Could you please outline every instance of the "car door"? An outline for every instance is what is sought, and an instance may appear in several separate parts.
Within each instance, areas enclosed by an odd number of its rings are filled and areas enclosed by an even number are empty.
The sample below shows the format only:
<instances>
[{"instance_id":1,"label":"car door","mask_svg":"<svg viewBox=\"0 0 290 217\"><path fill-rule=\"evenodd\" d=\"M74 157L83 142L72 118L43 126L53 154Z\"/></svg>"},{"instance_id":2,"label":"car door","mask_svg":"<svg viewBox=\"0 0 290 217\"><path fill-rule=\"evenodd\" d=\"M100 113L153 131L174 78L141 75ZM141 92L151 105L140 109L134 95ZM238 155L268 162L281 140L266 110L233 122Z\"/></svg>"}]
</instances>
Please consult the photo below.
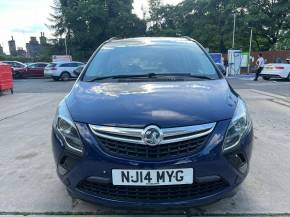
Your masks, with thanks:
<instances>
[{"instance_id":1,"label":"car door","mask_svg":"<svg viewBox=\"0 0 290 217\"><path fill-rule=\"evenodd\" d=\"M26 75L24 76L29 77L34 76L35 71L34 73L34 71L36 66L36 64L30 64L27 66Z\"/></svg>"},{"instance_id":2,"label":"car door","mask_svg":"<svg viewBox=\"0 0 290 217\"><path fill-rule=\"evenodd\" d=\"M17 62L13 62L12 64L14 71L14 73L16 73L21 77L26 77L28 73L27 71L27 67L24 65Z\"/></svg>"},{"instance_id":3,"label":"car door","mask_svg":"<svg viewBox=\"0 0 290 217\"><path fill-rule=\"evenodd\" d=\"M60 68L59 67L60 71L60 76L61 74L61 73L65 72L69 72L71 74L70 70L71 66L70 68L70 63L64 63L59 66Z\"/></svg>"},{"instance_id":4,"label":"car door","mask_svg":"<svg viewBox=\"0 0 290 217\"><path fill-rule=\"evenodd\" d=\"M286 67L285 67L287 71L286 74L287 72L290 79L290 63L286 64Z\"/></svg>"},{"instance_id":5,"label":"car door","mask_svg":"<svg viewBox=\"0 0 290 217\"><path fill-rule=\"evenodd\" d=\"M43 63L38 63L33 70L33 76L39 77L43 77L44 75L44 68L48 65Z\"/></svg>"},{"instance_id":6,"label":"car door","mask_svg":"<svg viewBox=\"0 0 290 217\"><path fill-rule=\"evenodd\" d=\"M11 62L8 64L11 64L12 68L15 70L19 69L19 64L15 62Z\"/></svg>"},{"instance_id":7,"label":"car door","mask_svg":"<svg viewBox=\"0 0 290 217\"><path fill-rule=\"evenodd\" d=\"M73 75L73 70L79 66L79 64L74 62L70 63L67 64L68 69L67 67L68 71L72 77L75 77L74 73Z\"/></svg>"}]
</instances>

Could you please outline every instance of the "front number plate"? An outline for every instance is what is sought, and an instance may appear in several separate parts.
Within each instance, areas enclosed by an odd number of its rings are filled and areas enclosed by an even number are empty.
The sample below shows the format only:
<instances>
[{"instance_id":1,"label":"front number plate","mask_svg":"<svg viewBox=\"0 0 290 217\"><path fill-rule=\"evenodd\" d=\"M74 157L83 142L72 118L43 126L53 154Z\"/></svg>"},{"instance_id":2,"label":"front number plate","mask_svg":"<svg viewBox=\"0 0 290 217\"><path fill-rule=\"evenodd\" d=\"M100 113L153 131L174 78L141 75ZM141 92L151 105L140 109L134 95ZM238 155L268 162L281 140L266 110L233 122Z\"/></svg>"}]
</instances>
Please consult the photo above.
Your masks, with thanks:
<instances>
[{"instance_id":1,"label":"front number plate","mask_svg":"<svg viewBox=\"0 0 290 217\"><path fill-rule=\"evenodd\" d=\"M193 184L193 168L185 168L183 169L173 169L151 170L134 170L112 169L112 175L113 185L117 185L138 186L146 186L151 185L153 186L170 185Z\"/></svg>"}]
</instances>

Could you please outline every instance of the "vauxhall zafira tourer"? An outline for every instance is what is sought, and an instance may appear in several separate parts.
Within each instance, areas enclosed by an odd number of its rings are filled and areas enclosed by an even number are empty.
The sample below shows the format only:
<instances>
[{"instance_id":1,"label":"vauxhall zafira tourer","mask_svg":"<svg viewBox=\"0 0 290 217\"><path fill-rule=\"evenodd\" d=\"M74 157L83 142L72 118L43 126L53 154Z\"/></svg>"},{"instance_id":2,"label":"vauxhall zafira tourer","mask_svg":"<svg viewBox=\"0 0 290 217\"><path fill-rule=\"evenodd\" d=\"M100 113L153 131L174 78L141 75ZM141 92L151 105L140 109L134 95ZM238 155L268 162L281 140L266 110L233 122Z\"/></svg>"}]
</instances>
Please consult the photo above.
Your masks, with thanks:
<instances>
[{"instance_id":1,"label":"vauxhall zafira tourer","mask_svg":"<svg viewBox=\"0 0 290 217\"><path fill-rule=\"evenodd\" d=\"M107 206L141 208L169 208L203 205L233 195L248 174L253 140L253 127L245 102L231 87L202 46L194 40L187 37L172 38L142 37L144 38L112 39L105 42L95 51L70 92L59 104L53 124L52 135L53 150L58 175L72 197Z\"/></svg>"}]
</instances>

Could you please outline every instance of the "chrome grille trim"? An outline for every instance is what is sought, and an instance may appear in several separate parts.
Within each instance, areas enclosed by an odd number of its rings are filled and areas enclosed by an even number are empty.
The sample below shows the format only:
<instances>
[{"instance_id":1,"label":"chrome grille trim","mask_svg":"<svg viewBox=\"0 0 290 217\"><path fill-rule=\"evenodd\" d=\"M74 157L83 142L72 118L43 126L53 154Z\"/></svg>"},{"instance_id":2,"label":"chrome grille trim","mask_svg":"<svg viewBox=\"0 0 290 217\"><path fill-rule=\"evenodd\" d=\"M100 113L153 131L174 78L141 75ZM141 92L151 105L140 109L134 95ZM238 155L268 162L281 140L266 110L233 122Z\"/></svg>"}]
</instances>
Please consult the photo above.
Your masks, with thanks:
<instances>
[{"instance_id":1,"label":"chrome grille trim","mask_svg":"<svg viewBox=\"0 0 290 217\"><path fill-rule=\"evenodd\" d=\"M163 139L159 145L172 143L184 141L201 137L210 134L213 130L216 124L217 123L209 123L207 124L197 125L191 126L171 128L161 128L163 135ZM145 145L142 139L142 133L144 129L142 128L132 128L114 127L95 125L88 124L90 128L95 135L100 137L117 141L132 143L137 144Z\"/></svg>"}]
</instances>

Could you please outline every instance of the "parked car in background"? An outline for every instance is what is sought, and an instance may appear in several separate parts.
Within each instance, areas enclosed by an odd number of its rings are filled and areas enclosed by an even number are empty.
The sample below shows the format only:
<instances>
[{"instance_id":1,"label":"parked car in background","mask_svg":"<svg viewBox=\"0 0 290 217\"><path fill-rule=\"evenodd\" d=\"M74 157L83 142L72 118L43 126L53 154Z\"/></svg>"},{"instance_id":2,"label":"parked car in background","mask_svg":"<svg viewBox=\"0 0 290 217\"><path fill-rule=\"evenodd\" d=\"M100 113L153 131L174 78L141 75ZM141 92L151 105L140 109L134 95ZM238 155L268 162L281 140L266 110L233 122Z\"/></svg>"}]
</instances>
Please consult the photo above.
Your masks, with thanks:
<instances>
[{"instance_id":1,"label":"parked car in background","mask_svg":"<svg viewBox=\"0 0 290 217\"><path fill-rule=\"evenodd\" d=\"M12 68L13 77L16 78L20 77L19 70L21 70L25 68L27 66L23 63L18 61L0 61L2 62L10 65Z\"/></svg>"},{"instance_id":2,"label":"parked car in background","mask_svg":"<svg viewBox=\"0 0 290 217\"><path fill-rule=\"evenodd\" d=\"M287 63L276 63L266 64L263 69L260 75L264 80L268 80L272 78L275 78L286 79L290 81L290 66L289 61L287 58Z\"/></svg>"},{"instance_id":3,"label":"parked car in background","mask_svg":"<svg viewBox=\"0 0 290 217\"><path fill-rule=\"evenodd\" d=\"M16 72L18 72L18 77L22 78L29 77L43 77L44 75L44 70L48 63L42 62L38 62L36 63L32 63L28 64L25 68L20 69Z\"/></svg>"},{"instance_id":4,"label":"parked car in background","mask_svg":"<svg viewBox=\"0 0 290 217\"><path fill-rule=\"evenodd\" d=\"M70 62L59 62L51 63L45 67L44 74L45 77L52 77L55 81L60 80L68 80L71 78L75 78L77 77L73 72L76 68L82 65L84 65L84 63L80 62L72 61Z\"/></svg>"},{"instance_id":5,"label":"parked car in background","mask_svg":"<svg viewBox=\"0 0 290 217\"><path fill-rule=\"evenodd\" d=\"M76 78L77 77L78 77L82 71L84 69L85 65L80 65L82 66L77 67L73 72Z\"/></svg>"}]
</instances>

